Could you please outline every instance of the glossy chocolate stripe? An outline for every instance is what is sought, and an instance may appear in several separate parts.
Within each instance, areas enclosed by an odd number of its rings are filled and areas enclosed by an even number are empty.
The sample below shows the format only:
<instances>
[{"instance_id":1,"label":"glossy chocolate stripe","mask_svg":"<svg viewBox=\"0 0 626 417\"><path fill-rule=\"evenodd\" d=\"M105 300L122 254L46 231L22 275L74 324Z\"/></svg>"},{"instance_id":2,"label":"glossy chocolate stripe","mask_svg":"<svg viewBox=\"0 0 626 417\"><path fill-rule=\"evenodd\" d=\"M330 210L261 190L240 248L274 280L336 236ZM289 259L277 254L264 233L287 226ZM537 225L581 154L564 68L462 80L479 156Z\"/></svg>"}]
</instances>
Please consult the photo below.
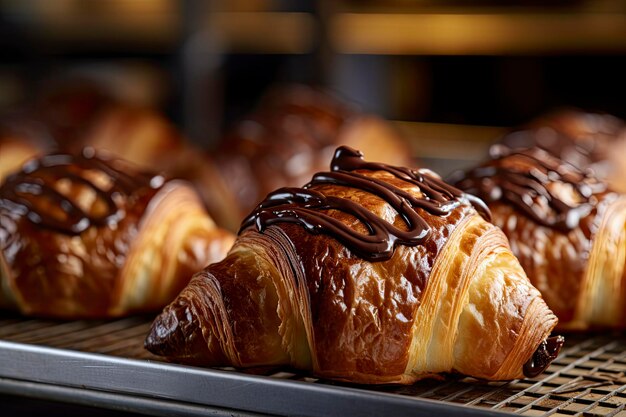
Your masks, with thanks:
<instances>
[{"instance_id":1,"label":"glossy chocolate stripe","mask_svg":"<svg viewBox=\"0 0 626 417\"><path fill-rule=\"evenodd\" d=\"M140 187L151 187L153 176L141 173L131 175L116 169L107 162L96 157L90 152L86 152L82 155L57 154L45 156L26 164L21 171L9 177L0 190L0 205L8 201L22 207L28 219L33 223L66 234L79 234L92 225L102 225L119 221L124 215L124 211L119 209L114 199L115 192L129 195ZM96 195L97 200L103 203L105 208L103 213L95 214L89 213L81 208L74 199L61 193L55 186L57 181L63 179L75 184L79 184L93 191ZM104 190L82 175L81 171L98 171L106 175L112 182L110 189ZM61 216L55 214L40 206L47 201L51 202Z\"/></svg>"},{"instance_id":2,"label":"glossy chocolate stripe","mask_svg":"<svg viewBox=\"0 0 626 417\"><path fill-rule=\"evenodd\" d=\"M430 231L429 225L416 209L421 209L432 215L445 216L460 205L462 201L473 203L484 216L488 217L488 210L480 200L467 197L463 192L426 173L409 169L364 161L360 152L347 147L339 147L331 164L332 172L317 173L311 181L302 188L282 188L268 195L244 221L241 230L254 225L261 233L270 225L278 223L294 223L302 225L308 232L315 234L321 233L329 235L340 241L353 252L365 259L376 261L390 259L397 244L414 246L424 242L429 237ZM397 211L407 226L407 230L400 229L349 199L325 195L311 188L322 185L338 185L359 189L377 196L384 200ZM365 175L358 171L385 171L397 178L419 187L422 196L418 197L383 180ZM351 227L325 213L328 210L337 210L351 215L358 219L367 229L367 234L356 231Z\"/></svg>"},{"instance_id":3,"label":"glossy chocolate stripe","mask_svg":"<svg viewBox=\"0 0 626 417\"><path fill-rule=\"evenodd\" d=\"M512 150L503 147L498 151L499 157L454 179L455 184L460 188L477 195L488 202L503 200L511 204L539 224L557 229L566 233L579 225L581 219L590 213L597 201L593 194L604 192L607 188L605 184L597 180L588 173L582 171L539 148ZM554 191L551 185L556 183L568 184L576 193L578 202L572 205L561 199ZM537 203L536 198L545 199L546 207Z\"/></svg>"}]
</instances>

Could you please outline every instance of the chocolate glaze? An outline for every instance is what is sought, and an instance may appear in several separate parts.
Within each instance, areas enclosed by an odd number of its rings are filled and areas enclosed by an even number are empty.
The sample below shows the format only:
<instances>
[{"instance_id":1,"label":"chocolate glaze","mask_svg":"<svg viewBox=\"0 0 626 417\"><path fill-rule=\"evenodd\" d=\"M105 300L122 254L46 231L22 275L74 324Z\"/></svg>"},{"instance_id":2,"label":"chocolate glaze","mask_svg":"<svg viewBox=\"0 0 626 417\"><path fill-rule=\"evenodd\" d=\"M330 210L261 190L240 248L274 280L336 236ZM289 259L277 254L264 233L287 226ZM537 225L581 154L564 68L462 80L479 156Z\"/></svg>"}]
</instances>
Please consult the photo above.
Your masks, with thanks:
<instances>
[{"instance_id":1,"label":"chocolate glaze","mask_svg":"<svg viewBox=\"0 0 626 417\"><path fill-rule=\"evenodd\" d=\"M532 378L544 372L550 364L558 355L564 343L565 339L561 336L554 336L556 337L551 337L543 341L536 350L532 357L524 364L523 371L525 376Z\"/></svg>"},{"instance_id":2,"label":"chocolate glaze","mask_svg":"<svg viewBox=\"0 0 626 417\"><path fill-rule=\"evenodd\" d=\"M274 223L296 223L302 225L311 234L325 233L339 240L353 252L365 259L376 261L390 259L396 245L416 246L429 238L430 227L416 209L421 209L433 215L446 216L463 202L470 202L486 218L490 217L489 211L482 201L472 196L467 195L426 172L365 161L361 153L343 145L337 149L331 164L331 172L316 173L312 180L302 188L281 188L269 194L243 222L240 232L253 224L261 232ZM363 207L345 198L325 195L311 188L326 184L340 185L359 189L378 196L394 208L406 224L407 230L401 230ZM367 176L358 171L385 171L406 182L418 186L422 193L420 198L385 181ZM367 229L368 234L364 234L325 213L326 210L337 210L351 215L360 220Z\"/></svg>"},{"instance_id":3,"label":"chocolate glaze","mask_svg":"<svg viewBox=\"0 0 626 417\"><path fill-rule=\"evenodd\" d=\"M59 154L48 155L25 164L22 171L9 176L0 191L0 204L17 206L16 209L23 210L26 218L36 225L67 234L80 234L92 225L100 225L116 223L126 214L116 203L114 197L116 193L127 195L141 187L158 188L163 181L152 181L155 177L150 175L134 173L130 175L115 168L110 164L96 157L91 149L87 147L81 155ZM54 186L59 179L65 179L88 188L95 192L97 199L103 203L105 208L103 213L96 214L85 211L69 196L63 194ZM113 181L110 189L104 190L84 176L81 171L94 170L105 174ZM55 213L41 203L50 202L56 208L61 209Z\"/></svg>"},{"instance_id":4,"label":"chocolate glaze","mask_svg":"<svg viewBox=\"0 0 626 417\"><path fill-rule=\"evenodd\" d=\"M595 141L578 141L573 137L561 131L556 130L548 126L542 126L532 130L524 130L512 132L502 138L501 142L506 148L515 149L522 149L539 148L579 168L583 169L589 166L595 161L600 159ZM490 149L490 155L496 158L500 156L502 146L497 144Z\"/></svg>"},{"instance_id":5,"label":"chocolate glaze","mask_svg":"<svg viewBox=\"0 0 626 417\"><path fill-rule=\"evenodd\" d=\"M607 191L606 184L595 179L590 173L582 171L539 148L513 150L504 146L499 146L492 152L495 159L450 180L458 187L468 192L473 193L488 202L503 200L520 210L536 222L545 226L552 227L566 233L579 226L580 221L591 212L598 200L594 195ZM569 185L576 193L579 201L574 205L570 205L558 197L551 186L558 182ZM537 203L542 200L543 206Z\"/></svg>"},{"instance_id":6,"label":"chocolate glaze","mask_svg":"<svg viewBox=\"0 0 626 417\"><path fill-rule=\"evenodd\" d=\"M586 113L579 110L570 109L559 111L533 121L525 130L520 130L509 133L501 139L501 143L513 149L539 147L573 165L579 168L591 168L598 174L605 174L606 168L596 163L605 161L609 158L613 143L624 133L624 123L617 118L607 114Z\"/></svg>"}]
</instances>

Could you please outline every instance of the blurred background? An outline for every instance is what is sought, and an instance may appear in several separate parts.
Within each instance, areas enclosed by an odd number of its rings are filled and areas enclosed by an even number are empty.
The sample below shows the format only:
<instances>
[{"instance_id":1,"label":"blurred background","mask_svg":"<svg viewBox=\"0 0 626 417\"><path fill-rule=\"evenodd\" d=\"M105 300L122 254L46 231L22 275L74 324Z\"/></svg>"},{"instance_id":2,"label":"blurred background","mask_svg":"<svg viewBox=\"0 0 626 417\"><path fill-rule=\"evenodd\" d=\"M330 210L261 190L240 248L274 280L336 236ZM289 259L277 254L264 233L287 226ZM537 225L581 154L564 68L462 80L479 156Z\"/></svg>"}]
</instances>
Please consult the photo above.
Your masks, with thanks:
<instances>
[{"instance_id":1,"label":"blurred background","mask_svg":"<svg viewBox=\"0 0 626 417\"><path fill-rule=\"evenodd\" d=\"M365 110L388 118L406 135L416 156L444 174L481 158L489 144L503 132L555 108L570 106L626 117L626 82L626 2L622 0L560 0L474 1L396 0L392 1L182 0L29 0L1 0L0 5L0 111L4 114L32 102L44 92L67 82L81 90L97 84L122 101L161 110L197 145L210 149L233 123L249 113L269 87L296 81L328 88Z\"/></svg>"}]
</instances>

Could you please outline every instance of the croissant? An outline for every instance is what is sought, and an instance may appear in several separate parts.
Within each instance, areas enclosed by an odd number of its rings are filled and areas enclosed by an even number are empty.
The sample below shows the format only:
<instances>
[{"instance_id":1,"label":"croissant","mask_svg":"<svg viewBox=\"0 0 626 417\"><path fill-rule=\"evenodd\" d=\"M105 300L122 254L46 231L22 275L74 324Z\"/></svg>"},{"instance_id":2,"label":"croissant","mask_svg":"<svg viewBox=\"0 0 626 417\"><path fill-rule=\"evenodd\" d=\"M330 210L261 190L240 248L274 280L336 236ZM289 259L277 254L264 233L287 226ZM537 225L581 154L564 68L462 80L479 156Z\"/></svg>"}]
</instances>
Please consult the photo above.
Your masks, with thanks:
<instances>
[{"instance_id":1,"label":"croissant","mask_svg":"<svg viewBox=\"0 0 626 417\"><path fill-rule=\"evenodd\" d=\"M37 98L24 109L13 109L7 118L11 126L23 132L25 126L37 126L39 130L30 129L28 134L46 145L44 154L52 152L79 153L86 147L91 147L97 150L100 155L108 154L114 157L124 159L145 170L167 173L170 178L170 172L178 165L184 165L189 155L193 155L195 150L183 155L190 146L173 125L157 111L150 108L137 97L122 99L112 86L106 87L98 82L77 77L48 80L36 94Z\"/></svg>"},{"instance_id":2,"label":"croissant","mask_svg":"<svg viewBox=\"0 0 626 417\"><path fill-rule=\"evenodd\" d=\"M184 164L188 161L180 160L188 145L176 128L157 112L152 110L122 105L117 105L104 108L85 130L80 142L81 146L88 146L126 160L143 169L168 173L175 169L177 164Z\"/></svg>"},{"instance_id":3,"label":"croissant","mask_svg":"<svg viewBox=\"0 0 626 417\"><path fill-rule=\"evenodd\" d=\"M598 178L608 182L615 191L626 192L626 161L624 157L626 153L626 124L618 118L608 114L596 113L589 113L574 109L564 109L539 118L531 123L524 129L512 132L502 138L500 142L510 148L517 149L523 149L538 147L552 154L582 170L591 169Z\"/></svg>"},{"instance_id":4,"label":"croissant","mask_svg":"<svg viewBox=\"0 0 626 417\"><path fill-rule=\"evenodd\" d=\"M273 91L260 104L254 113L236 125L234 129L224 137L216 151L211 154L210 161L201 163L195 178L211 212L218 223L236 231L241 220L265 195L279 187L302 185L316 172L326 169L327 163L338 145L346 145L358 148L370 154L376 154L380 160L397 165L408 165L412 163L411 152L408 145L389 123L375 116L364 114L330 94L307 86L297 85Z\"/></svg>"},{"instance_id":5,"label":"croissant","mask_svg":"<svg viewBox=\"0 0 626 417\"><path fill-rule=\"evenodd\" d=\"M213 264L194 276L191 282L155 321L145 343L146 349L175 361L199 365L247 367L267 365L285 365L308 370L321 377L360 383L407 383L450 371L484 379L503 380L540 374L556 356L564 340L559 337L546 340L557 321L512 254L502 232L486 220L488 212L481 201L443 182L432 172L363 161L361 153L347 147L339 147L332 162L332 171L319 173L303 188L281 188L270 194L244 221L236 243L224 260Z\"/></svg>"},{"instance_id":6,"label":"croissant","mask_svg":"<svg viewBox=\"0 0 626 417\"><path fill-rule=\"evenodd\" d=\"M34 96L32 102L28 103L26 108L29 118L36 121L46 130L47 139L54 141L55 151L79 151L83 148L82 140L85 133L98 117L104 109L119 103L107 88L100 83L81 77L68 76L44 80L37 91L33 92Z\"/></svg>"},{"instance_id":7,"label":"croissant","mask_svg":"<svg viewBox=\"0 0 626 417\"><path fill-rule=\"evenodd\" d=\"M190 186L180 181L166 181L160 176L137 172L121 161L105 161L92 154L94 150L86 149L82 155L53 154L28 162L21 171L9 177L0 189L0 307L16 309L24 314L64 318L110 317L160 309L174 298L189 281L193 273L210 263L224 257L234 239L231 234L216 227L204 210L201 201Z\"/></svg>"},{"instance_id":8,"label":"croissant","mask_svg":"<svg viewBox=\"0 0 626 417\"><path fill-rule=\"evenodd\" d=\"M534 286L541 291L547 303L558 317L560 327L570 329L586 329L592 327L623 327L626 323L626 227L626 197L611 191L605 182L598 180L591 172L582 171L540 148L512 150L504 146L494 147L493 159L453 180L459 188L483 198L488 204L493 216L494 223L502 229L509 239L513 253L517 256Z\"/></svg>"}]
</instances>

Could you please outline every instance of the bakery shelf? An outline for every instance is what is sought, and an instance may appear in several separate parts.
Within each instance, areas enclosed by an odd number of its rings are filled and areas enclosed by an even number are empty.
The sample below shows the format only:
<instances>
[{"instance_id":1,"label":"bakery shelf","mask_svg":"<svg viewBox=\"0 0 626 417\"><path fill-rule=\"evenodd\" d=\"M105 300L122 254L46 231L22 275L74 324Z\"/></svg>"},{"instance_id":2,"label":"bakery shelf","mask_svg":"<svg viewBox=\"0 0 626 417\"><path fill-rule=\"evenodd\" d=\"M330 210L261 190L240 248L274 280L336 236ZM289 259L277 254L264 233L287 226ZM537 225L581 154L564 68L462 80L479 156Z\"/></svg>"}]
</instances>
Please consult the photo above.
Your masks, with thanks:
<instances>
[{"instance_id":1,"label":"bakery shelf","mask_svg":"<svg viewBox=\"0 0 626 417\"><path fill-rule=\"evenodd\" d=\"M511 129L500 127L451 124L399 121L392 121L395 128L401 132L412 148L413 154L423 158L454 160L456 159L478 161L484 159L490 146Z\"/></svg>"},{"instance_id":2,"label":"bakery shelf","mask_svg":"<svg viewBox=\"0 0 626 417\"><path fill-rule=\"evenodd\" d=\"M588 12L542 12L531 11L513 12L496 9L483 11L448 10L444 12L406 13L383 12L363 13L348 12L335 14L329 24L331 41L337 52L351 54L408 55L527 55L597 53L626 53L626 13Z\"/></svg>"},{"instance_id":3,"label":"bakery shelf","mask_svg":"<svg viewBox=\"0 0 626 417\"><path fill-rule=\"evenodd\" d=\"M0 393L10 394L155 415L256 415L260 414L324 416L341 415L430 415L434 413L457 416L497 416L503 413L525 415L626 416L626 334L570 335L562 354L542 377L509 382L485 383L469 379L452 378L444 381L425 380L411 386L387 386L375 387L340 384L316 379L292 370L278 369L256 369L244 374L231 369L206 369L165 363L142 349L142 341L150 326L150 317L139 317L108 321L82 321L64 322L24 319L13 316L0 319Z\"/></svg>"},{"instance_id":4,"label":"bakery shelf","mask_svg":"<svg viewBox=\"0 0 626 417\"><path fill-rule=\"evenodd\" d=\"M407 140L413 154L417 159L417 164L423 167L430 168L445 178L456 171L470 168L486 158L490 146L509 130L508 128L487 126L399 121L392 121L393 125Z\"/></svg>"},{"instance_id":5,"label":"bakery shelf","mask_svg":"<svg viewBox=\"0 0 626 417\"><path fill-rule=\"evenodd\" d=\"M228 10L228 5L217 2L179 2L168 0L159 0L144 2L121 0L103 2L79 1L25 3L20 1L9 0L0 5L0 11L4 12L8 21L27 31L37 44L45 46L48 52L69 51L82 48L92 50L116 48L120 50L138 49L148 52L170 52L180 46L181 37L190 30L201 32L200 42L211 43L216 53L304 54L312 52L316 35L314 14L303 12L273 11L269 7L258 10ZM191 12L194 25L185 20Z\"/></svg>"},{"instance_id":6,"label":"bakery shelf","mask_svg":"<svg viewBox=\"0 0 626 417\"><path fill-rule=\"evenodd\" d=\"M261 2L256 7L252 4L231 5L223 0L210 2L159 0L140 2L118 0L105 2L75 1L51 2L27 2L7 0L1 6L9 21L29 30L37 41L46 45L61 45L66 48L88 45L112 46L124 49L130 45L156 51L169 50L176 47L186 27L185 14L197 8L199 15L194 17L195 28L210 31L209 35L219 42L224 52L298 54L314 52L318 43L328 40L335 52L351 54L410 55L496 55L574 53L624 53L626 49L626 9L617 1L593 1L562 6L530 7L521 2L497 6L463 5L453 2L397 2L401 5L370 2L368 6L354 2L330 2L322 0L312 3L298 12L281 10L277 2ZM328 21L320 24L318 15L323 15Z\"/></svg>"}]
</instances>

